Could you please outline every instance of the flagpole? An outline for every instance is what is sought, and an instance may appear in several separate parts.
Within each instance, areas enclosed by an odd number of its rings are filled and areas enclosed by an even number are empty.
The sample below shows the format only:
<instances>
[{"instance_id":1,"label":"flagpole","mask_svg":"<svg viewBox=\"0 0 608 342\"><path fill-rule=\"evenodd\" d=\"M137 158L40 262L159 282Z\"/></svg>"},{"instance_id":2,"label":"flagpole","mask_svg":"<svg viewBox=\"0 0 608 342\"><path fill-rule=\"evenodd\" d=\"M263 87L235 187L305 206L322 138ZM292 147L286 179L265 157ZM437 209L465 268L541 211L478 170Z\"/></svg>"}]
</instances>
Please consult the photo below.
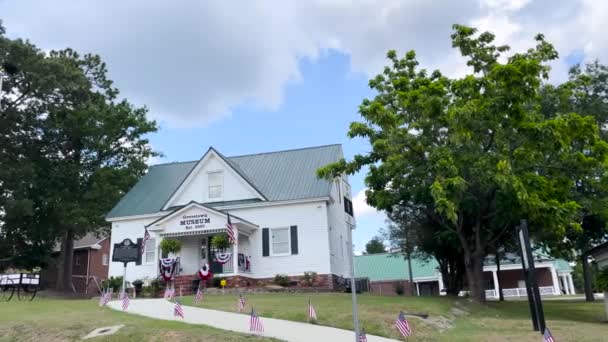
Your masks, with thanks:
<instances>
[{"instance_id":1,"label":"flagpole","mask_svg":"<svg viewBox=\"0 0 608 342\"><path fill-rule=\"evenodd\" d=\"M349 232L350 237L349 241L350 245L349 251L350 255L351 287L353 316L353 320L355 332L355 342L358 342L359 332L358 310L357 306L356 289L356 285L354 267L354 251L353 253L354 245L352 242L352 227Z\"/></svg>"}]
</instances>

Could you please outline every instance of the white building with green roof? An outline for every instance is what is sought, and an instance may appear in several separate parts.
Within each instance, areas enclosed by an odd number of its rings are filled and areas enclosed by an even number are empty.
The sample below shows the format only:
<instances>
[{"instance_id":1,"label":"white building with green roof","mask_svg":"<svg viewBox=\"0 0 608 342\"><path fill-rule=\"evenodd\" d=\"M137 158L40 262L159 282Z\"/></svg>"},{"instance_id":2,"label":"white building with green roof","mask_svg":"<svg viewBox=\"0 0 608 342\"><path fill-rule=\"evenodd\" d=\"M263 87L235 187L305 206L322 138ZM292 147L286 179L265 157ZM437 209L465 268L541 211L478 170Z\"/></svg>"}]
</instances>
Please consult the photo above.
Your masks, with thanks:
<instances>
[{"instance_id":1,"label":"white building with green roof","mask_svg":"<svg viewBox=\"0 0 608 342\"><path fill-rule=\"evenodd\" d=\"M410 286L414 288L414 293L421 295L437 295L442 294L443 284L437 261L432 258L425 260L418 258L411 258L413 283L409 284L409 270L407 261L403 254L393 253L355 256L355 273L358 278L369 278L370 291L380 294L395 295L397 287L402 287L405 294L409 294ZM501 283L504 297L517 297L526 296L526 289L520 258L513 254L508 254L502 259L499 273L492 257L487 259L484 267L486 298L498 298L499 282ZM544 253L535 252L535 259L536 273L540 291L542 295L551 295L574 294L575 290L572 279L572 269L566 260L552 258Z\"/></svg>"},{"instance_id":2,"label":"white building with green roof","mask_svg":"<svg viewBox=\"0 0 608 342\"><path fill-rule=\"evenodd\" d=\"M198 271L207 264L215 275L227 278L229 285L252 285L271 280L276 274L286 274L295 282L307 271L315 271L319 276L319 286L333 288L337 278L348 276L350 268L348 248L351 244L351 230L355 225L352 209L350 186L345 176L332 180L318 179L316 169L344 158L341 145L322 146L283 151L228 157L211 147L198 161L154 165L106 216L112 227L111 243L118 243L126 239L141 243L146 228L152 236L145 244L141 260L127 265L127 281L145 278L153 278L159 275L160 244L163 239L170 238L181 240L181 252L168 256L181 262L175 282L188 288ZM217 249L212 242L215 236L226 233L228 214L236 231L236 243L226 249ZM122 276L123 263L111 262L109 276Z\"/></svg>"}]
</instances>

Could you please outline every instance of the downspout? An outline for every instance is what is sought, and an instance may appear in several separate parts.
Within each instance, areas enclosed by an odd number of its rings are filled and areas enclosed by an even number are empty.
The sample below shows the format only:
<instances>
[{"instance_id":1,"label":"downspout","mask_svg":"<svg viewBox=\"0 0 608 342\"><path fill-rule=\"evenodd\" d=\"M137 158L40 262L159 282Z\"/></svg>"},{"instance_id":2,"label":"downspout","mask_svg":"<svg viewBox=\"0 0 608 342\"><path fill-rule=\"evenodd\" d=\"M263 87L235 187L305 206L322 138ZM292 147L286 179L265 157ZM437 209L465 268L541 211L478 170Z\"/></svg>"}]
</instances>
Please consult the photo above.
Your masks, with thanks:
<instances>
[{"instance_id":1,"label":"downspout","mask_svg":"<svg viewBox=\"0 0 608 342\"><path fill-rule=\"evenodd\" d=\"M85 289L85 294L88 294L89 281L90 259L90 254L91 250L89 247L87 250L87 268L86 272Z\"/></svg>"}]
</instances>

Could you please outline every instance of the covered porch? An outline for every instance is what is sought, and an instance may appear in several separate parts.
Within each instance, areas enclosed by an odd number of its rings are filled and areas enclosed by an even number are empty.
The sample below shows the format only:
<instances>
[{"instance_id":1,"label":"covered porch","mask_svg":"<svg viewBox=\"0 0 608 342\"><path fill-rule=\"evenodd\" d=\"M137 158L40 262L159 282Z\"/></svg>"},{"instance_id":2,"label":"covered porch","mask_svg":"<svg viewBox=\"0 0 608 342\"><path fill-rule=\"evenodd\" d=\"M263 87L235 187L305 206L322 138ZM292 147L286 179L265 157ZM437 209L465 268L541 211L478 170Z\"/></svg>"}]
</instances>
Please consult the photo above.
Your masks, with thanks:
<instances>
[{"instance_id":1,"label":"covered porch","mask_svg":"<svg viewBox=\"0 0 608 342\"><path fill-rule=\"evenodd\" d=\"M500 278L495 268L484 271L486 298L499 298L499 281L502 288L504 298L515 297L522 297L527 296L524 273L520 266L514 267L510 265L505 268L500 270ZM572 283L572 277L570 273L563 273L558 271L553 263L540 263L536 268L536 276L540 294L547 295L574 294L574 287Z\"/></svg>"},{"instance_id":2,"label":"covered porch","mask_svg":"<svg viewBox=\"0 0 608 342\"><path fill-rule=\"evenodd\" d=\"M178 259L179 263L175 271L175 276L195 276L204 264L209 264L212 273L223 277L252 274L253 268L251 259L252 243L252 236L258 228L258 226L246 220L215 209L196 202L192 202L177 209L147 226L148 230L155 234L155 246L158 256L164 258L168 257ZM181 249L177 254L165 255L161 252L160 245L163 240L169 238L181 241ZM221 235L227 235L230 231L234 237L234 244L229 244L219 248L213 241Z\"/></svg>"}]
</instances>

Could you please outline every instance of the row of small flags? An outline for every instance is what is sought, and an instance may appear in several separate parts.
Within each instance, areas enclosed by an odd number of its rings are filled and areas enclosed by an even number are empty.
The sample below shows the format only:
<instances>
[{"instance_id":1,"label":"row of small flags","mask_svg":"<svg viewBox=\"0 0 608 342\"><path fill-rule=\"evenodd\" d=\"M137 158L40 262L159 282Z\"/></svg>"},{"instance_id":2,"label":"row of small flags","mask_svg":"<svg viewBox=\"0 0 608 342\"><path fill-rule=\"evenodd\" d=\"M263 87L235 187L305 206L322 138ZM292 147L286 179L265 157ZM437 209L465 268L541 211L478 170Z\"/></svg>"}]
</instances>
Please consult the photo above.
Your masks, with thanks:
<instances>
[{"instance_id":1,"label":"row of small flags","mask_svg":"<svg viewBox=\"0 0 608 342\"><path fill-rule=\"evenodd\" d=\"M169 288L165 289L164 298L170 300L174 299L173 313L174 317L184 318L184 310L181 303L182 299L182 292L180 286L179 297L175 297L175 288ZM406 338L412 335L412 328L407 320L403 311L401 311L394 323L395 326L401 335ZM249 330L253 332L263 332L264 328L261 320L252 307L249 322ZM104 306L112 299L112 289L109 288L104 291L103 289L99 302L99 306ZM317 321L317 313L309 298L307 314L309 322ZM130 302L129 296L126 292L122 291L120 295L122 310L125 311L128 309ZM246 298L240 293L237 303L238 312L242 312L246 306ZM556 342L556 341L548 328L545 328L543 335L543 342ZM199 287L195 297L195 304L199 304L203 299L203 291ZM358 342L367 342L367 337L364 329L362 329L358 337Z\"/></svg>"}]
</instances>

